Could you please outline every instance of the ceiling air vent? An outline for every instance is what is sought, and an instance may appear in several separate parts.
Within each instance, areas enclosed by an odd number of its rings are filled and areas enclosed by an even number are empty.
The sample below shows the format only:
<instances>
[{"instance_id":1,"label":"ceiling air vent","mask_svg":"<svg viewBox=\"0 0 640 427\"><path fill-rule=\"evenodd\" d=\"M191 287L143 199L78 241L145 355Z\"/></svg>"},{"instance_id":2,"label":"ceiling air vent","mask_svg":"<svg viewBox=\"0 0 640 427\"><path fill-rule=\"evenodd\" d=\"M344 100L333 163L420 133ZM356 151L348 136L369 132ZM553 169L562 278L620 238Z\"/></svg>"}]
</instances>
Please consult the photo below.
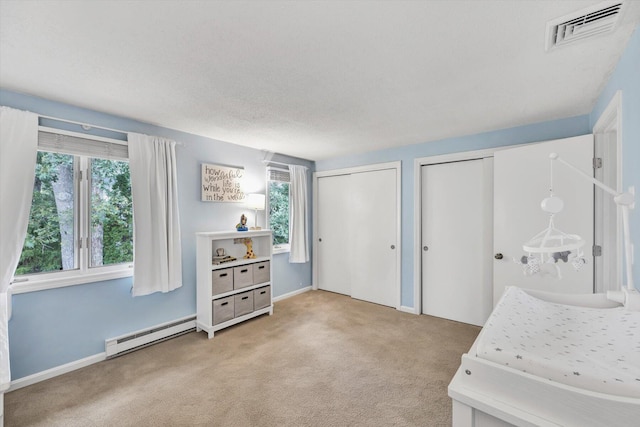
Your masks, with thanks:
<instances>
[{"instance_id":1,"label":"ceiling air vent","mask_svg":"<svg viewBox=\"0 0 640 427\"><path fill-rule=\"evenodd\" d=\"M605 33L612 31L618 22L623 4L621 1L607 1L551 21L547 23L546 32L546 50L569 44Z\"/></svg>"}]
</instances>

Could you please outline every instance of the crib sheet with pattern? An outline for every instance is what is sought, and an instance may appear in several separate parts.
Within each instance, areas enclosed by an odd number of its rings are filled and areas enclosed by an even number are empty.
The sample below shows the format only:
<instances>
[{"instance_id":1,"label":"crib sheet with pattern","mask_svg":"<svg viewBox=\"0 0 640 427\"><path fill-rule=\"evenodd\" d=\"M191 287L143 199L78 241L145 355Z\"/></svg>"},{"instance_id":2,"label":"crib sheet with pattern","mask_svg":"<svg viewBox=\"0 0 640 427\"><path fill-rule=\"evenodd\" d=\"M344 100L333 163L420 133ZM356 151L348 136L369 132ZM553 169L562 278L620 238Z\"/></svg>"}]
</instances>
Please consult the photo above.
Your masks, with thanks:
<instances>
[{"instance_id":1,"label":"crib sheet with pattern","mask_svg":"<svg viewBox=\"0 0 640 427\"><path fill-rule=\"evenodd\" d=\"M640 398L640 312L626 310L622 307L605 309L580 307L547 302L534 297L517 287L508 287L486 323L477 346L476 356L553 381L593 391L621 396Z\"/></svg>"}]
</instances>

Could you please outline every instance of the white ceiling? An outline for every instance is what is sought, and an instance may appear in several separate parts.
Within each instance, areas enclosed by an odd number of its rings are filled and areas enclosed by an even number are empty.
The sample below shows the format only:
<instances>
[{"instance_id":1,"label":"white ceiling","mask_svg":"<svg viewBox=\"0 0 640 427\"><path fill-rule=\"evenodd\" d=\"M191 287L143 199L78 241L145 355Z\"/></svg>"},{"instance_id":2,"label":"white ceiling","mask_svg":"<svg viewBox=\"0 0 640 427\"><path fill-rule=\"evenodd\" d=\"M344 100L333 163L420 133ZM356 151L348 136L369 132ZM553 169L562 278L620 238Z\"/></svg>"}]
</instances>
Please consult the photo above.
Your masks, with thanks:
<instances>
[{"instance_id":1,"label":"white ceiling","mask_svg":"<svg viewBox=\"0 0 640 427\"><path fill-rule=\"evenodd\" d=\"M640 19L640 2L627 2L622 23L615 32L549 52L544 51L546 21L600 2L596 1L422 1L334 2L90 1L0 1L0 87L234 143L314 160L488 131L589 113Z\"/></svg>"}]
</instances>

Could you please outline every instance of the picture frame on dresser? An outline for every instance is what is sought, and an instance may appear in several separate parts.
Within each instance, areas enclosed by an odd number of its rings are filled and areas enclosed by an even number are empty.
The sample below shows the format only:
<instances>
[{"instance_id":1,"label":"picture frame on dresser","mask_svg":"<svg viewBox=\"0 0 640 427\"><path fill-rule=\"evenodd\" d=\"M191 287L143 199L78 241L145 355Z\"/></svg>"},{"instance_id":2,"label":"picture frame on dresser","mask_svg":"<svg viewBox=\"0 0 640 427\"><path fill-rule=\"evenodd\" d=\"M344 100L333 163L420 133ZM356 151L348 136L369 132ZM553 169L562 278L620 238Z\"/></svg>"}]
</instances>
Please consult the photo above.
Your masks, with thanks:
<instances>
[{"instance_id":1,"label":"picture frame on dresser","mask_svg":"<svg viewBox=\"0 0 640 427\"><path fill-rule=\"evenodd\" d=\"M251 238L253 242L253 251L257 257L249 259L244 258L246 250L245 244L235 243L240 234L236 230L217 232L196 232L197 254L196 258L197 278L197 309L196 328L198 332L206 331L209 339L214 337L215 332L264 314L273 315L271 263L272 259L272 236L270 230L252 230L241 233L243 238ZM236 258L233 261L215 264L214 260L217 254L217 249L222 247L227 255Z\"/></svg>"}]
</instances>

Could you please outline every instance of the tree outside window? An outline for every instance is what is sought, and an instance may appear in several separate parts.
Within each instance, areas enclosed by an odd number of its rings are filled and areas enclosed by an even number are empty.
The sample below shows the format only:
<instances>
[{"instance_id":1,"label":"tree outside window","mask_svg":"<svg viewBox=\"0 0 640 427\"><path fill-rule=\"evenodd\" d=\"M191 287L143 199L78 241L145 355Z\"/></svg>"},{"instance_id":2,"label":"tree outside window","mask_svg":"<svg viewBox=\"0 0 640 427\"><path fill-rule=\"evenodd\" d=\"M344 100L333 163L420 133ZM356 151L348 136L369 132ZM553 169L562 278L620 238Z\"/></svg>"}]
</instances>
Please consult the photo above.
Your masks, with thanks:
<instances>
[{"instance_id":1,"label":"tree outside window","mask_svg":"<svg viewBox=\"0 0 640 427\"><path fill-rule=\"evenodd\" d=\"M133 262L133 233L131 188L128 162L40 151L37 158L33 195L28 228L20 261L16 270L15 276L75 270L86 270L83 265L92 268ZM86 185L80 183L76 172L83 169L90 180ZM80 200L88 200L87 206L80 206ZM89 215L86 221L81 220L82 215ZM81 228L88 223L89 229Z\"/></svg>"},{"instance_id":2,"label":"tree outside window","mask_svg":"<svg viewBox=\"0 0 640 427\"><path fill-rule=\"evenodd\" d=\"M74 251L74 203L76 199L74 181L74 156L63 154L44 152L38 152L36 166L32 203L27 233L21 257L15 275L29 274L74 269L76 265Z\"/></svg>"},{"instance_id":3,"label":"tree outside window","mask_svg":"<svg viewBox=\"0 0 640 427\"><path fill-rule=\"evenodd\" d=\"M272 232L274 245L289 244L289 183L271 181L269 184L269 225Z\"/></svg>"},{"instance_id":4,"label":"tree outside window","mask_svg":"<svg viewBox=\"0 0 640 427\"><path fill-rule=\"evenodd\" d=\"M129 262L133 261L133 230L131 188L128 162L99 159L92 159L91 168L91 267Z\"/></svg>"},{"instance_id":5,"label":"tree outside window","mask_svg":"<svg viewBox=\"0 0 640 427\"><path fill-rule=\"evenodd\" d=\"M267 168L267 175L268 205L268 224L272 232L273 240L274 252L283 252L288 251L289 247L290 190L290 179L288 171L279 169Z\"/></svg>"}]
</instances>

